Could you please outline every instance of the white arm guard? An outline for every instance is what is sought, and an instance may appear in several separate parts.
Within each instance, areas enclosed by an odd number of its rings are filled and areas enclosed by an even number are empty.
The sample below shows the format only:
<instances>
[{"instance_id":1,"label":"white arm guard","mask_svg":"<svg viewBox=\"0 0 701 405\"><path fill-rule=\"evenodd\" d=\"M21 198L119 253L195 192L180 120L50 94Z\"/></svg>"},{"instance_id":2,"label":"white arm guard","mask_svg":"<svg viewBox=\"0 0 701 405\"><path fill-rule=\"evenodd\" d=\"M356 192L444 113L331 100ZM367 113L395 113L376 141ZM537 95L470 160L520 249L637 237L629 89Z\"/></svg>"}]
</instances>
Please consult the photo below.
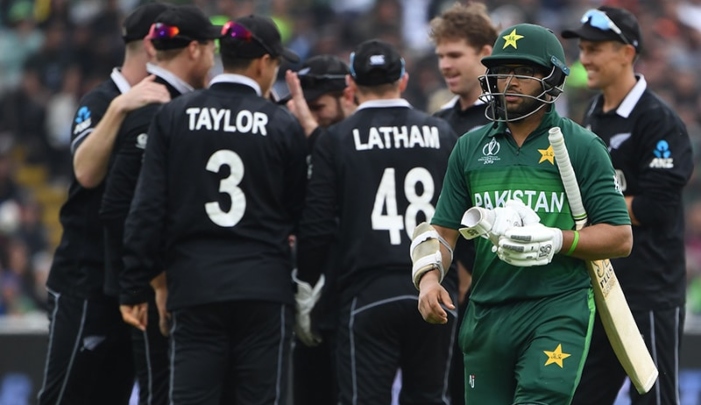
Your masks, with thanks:
<instances>
[{"instance_id":1,"label":"white arm guard","mask_svg":"<svg viewBox=\"0 0 701 405\"><path fill-rule=\"evenodd\" d=\"M413 234L413 239L410 251L413 265L412 270L412 279L416 288L419 289L419 282L421 278L425 273L434 269L438 269L440 274L439 282L442 282L447 270L443 267L442 260L442 255L440 251L440 244L443 244L450 253L450 260L452 263L453 253L452 249L449 245L437 232L432 226L425 222L423 222L416 227Z\"/></svg>"}]
</instances>

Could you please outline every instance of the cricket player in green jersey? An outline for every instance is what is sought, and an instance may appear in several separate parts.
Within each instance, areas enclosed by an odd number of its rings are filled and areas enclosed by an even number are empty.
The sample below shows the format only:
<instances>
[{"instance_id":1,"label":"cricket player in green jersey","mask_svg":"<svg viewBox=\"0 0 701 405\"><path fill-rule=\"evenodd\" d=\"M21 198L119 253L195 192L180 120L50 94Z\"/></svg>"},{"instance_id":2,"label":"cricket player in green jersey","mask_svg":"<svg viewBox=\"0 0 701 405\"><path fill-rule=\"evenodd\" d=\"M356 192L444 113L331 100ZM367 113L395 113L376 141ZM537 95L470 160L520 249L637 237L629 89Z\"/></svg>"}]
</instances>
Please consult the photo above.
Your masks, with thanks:
<instances>
[{"instance_id":1,"label":"cricket player in green jersey","mask_svg":"<svg viewBox=\"0 0 701 405\"><path fill-rule=\"evenodd\" d=\"M626 256L632 248L632 235L629 216L606 147L596 135L557 113L553 104L562 92L565 77L569 73L561 44L551 30L536 25L520 24L503 30L495 42L492 55L481 59L487 70L480 80L487 106L486 114L493 123L462 136L451 154L443 188L430 225L425 224L415 236L412 251L414 284L420 289L419 309L425 320L431 323L447 322L446 310L455 307L440 282L449 265L463 215L468 208L478 206L495 212L493 236L499 240L496 246L487 238L476 238L477 257L474 265L472 294L459 337L464 356L466 405L569 405L578 383L588 349L595 312L592 288L584 261ZM548 130L556 126L561 128L591 225L577 232L548 137Z\"/></svg>"}]
</instances>

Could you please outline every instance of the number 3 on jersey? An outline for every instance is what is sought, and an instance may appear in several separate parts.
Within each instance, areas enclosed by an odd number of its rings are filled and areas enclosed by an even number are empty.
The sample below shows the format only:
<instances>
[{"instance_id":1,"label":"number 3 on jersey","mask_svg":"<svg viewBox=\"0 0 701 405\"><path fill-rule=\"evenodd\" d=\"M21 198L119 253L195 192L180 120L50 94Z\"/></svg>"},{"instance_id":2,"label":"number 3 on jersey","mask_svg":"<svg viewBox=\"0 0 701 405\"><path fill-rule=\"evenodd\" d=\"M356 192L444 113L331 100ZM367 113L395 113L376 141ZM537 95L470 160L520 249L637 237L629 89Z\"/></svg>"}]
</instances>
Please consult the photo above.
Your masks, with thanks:
<instances>
[{"instance_id":1,"label":"number 3 on jersey","mask_svg":"<svg viewBox=\"0 0 701 405\"><path fill-rule=\"evenodd\" d=\"M219 186L219 192L228 194L231 199L231 206L228 211L223 211L218 201L205 203L205 209L207 214L212 221L217 225L223 227L234 227L242 218L246 208L246 197L242 190L238 187L244 175L244 166L242 161L238 154L230 150L220 150L211 155L207 163L206 168L209 172L219 173L221 166L225 165L230 168L230 172L229 176L221 180Z\"/></svg>"},{"instance_id":2,"label":"number 3 on jersey","mask_svg":"<svg viewBox=\"0 0 701 405\"><path fill-rule=\"evenodd\" d=\"M389 230L390 244L395 245L401 244L401 230L405 229L410 238L417 223L417 214L422 211L429 222L436 210L431 203L434 193L434 183L433 178L427 169L420 167L415 167L408 172L404 180L404 194L409 204L404 216L398 214L397 201L397 193L394 168L386 168L384 172L377 191L371 216L372 230ZM418 183L422 184L423 192L419 195L416 191Z\"/></svg>"}]
</instances>

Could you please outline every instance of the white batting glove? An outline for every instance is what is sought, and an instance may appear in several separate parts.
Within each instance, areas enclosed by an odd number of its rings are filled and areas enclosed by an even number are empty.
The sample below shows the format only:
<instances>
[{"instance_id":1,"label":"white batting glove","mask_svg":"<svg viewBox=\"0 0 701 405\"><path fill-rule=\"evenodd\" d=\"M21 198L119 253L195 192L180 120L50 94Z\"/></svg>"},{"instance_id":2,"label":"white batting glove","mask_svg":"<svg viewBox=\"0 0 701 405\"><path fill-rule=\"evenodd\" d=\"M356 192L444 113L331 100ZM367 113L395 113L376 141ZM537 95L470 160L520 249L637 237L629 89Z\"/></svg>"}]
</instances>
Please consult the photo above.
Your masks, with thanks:
<instances>
[{"instance_id":1,"label":"white batting glove","mask_svg":"<svg viewBox=\"0 0 701 405\"><path fill-rule=\"evenodd\" d=\"M297 336L305 345L311 347L316 346L323 340L317 334L312 331L311 318L311 313L315 305L321 297L321 293L325 282L325 276L322 274L314 287L309 283L303 281L297 278L297 269L294 269L292 275L293 279L297 285L297 293L295 294L296 306L296 313L295 332Z\"/></svg>"},{"instance_id":2,"label":"white batting glove","mask_svg":"<svg viewBox=\"0 0 701 405\"><path fill-rule=\"evenodd\" d=\"M522 220L518 211L512 207L507 206L495 208L494 211L495 215L494 222L489 233L489 239L495 238L497 239L502 236L513 227L522 226Z\"/></svg>"},{"instance_id":3,"label":"white batting glove","mask_svg":"<svg viewBox=\"0 0 701 405\"><path fill-rule=\"evenodd\" d=\"M562 233L561 229L548 227L538 223L521 227L516 227L509 230L499 239L498 246L495 246L498 257L502 260L514 266L523 267L541 266L550 263L554 255L560 251L562 247Z\"/></svg>"},{"instance_id":4,"label":"white batting glove","mask_svg":"<svg viewBox=\"0 0 701 405\"><path fill-rule=\"evenodd\" d=\"M513 208L519 215L521 219L523 226L535 224L540 222L540 219L537 213L532 209L524 204L521 200L513 199L514 200L509 200L505 203L505 207Z\"/></svg>"}]
</instances>

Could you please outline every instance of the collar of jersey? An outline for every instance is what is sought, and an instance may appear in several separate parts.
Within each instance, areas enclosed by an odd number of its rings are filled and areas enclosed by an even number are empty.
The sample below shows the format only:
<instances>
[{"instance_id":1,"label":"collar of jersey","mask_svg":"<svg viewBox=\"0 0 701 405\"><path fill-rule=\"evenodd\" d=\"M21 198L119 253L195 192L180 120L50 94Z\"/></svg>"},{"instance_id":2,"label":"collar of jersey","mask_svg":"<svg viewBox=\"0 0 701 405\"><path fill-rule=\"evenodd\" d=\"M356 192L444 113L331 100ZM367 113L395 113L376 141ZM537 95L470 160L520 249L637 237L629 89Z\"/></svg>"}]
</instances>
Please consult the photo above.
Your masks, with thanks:
<instances>
[{"instance_id":1,"label":"collar of jersey","mask_svg":"<svg viewBox=\"0 0 701 405\"><path fill-rule=\"evenodd\" d=\"M366 101L357 107L356 112L362 109L371 108L392 108L397 107L412 108L411 104L405 99L397 98L399 99L388 99L372 100Z\"/></svg>"},{"instance_id":2,"label":"collar of jersey","mask_svg":"<svg viewBox=\"0 0 701 405\"><path fill-rule=\"evenodd\" d=\"M212 79L209 84L211 86L217 83L228 83L241 84L253 88L258 96L262 96L262 92L259 84L252 79L246 76L238 74L228 73L219 74Z\"/></svg>"},{"instance_id":3,"label":"collar of jersey","mask_svg":"<svg viewBox=\"0 0 701 405\"><path fill-rule=\"evenodd\" d=\"M548 130L553 127L557 118L559 118L556 112L555 106L551 104L552 105L543 108L548 108L540 124L532 133L536 136L543 134L547 134ZM493 129L488 135L488 137L494 137L498 135L502 135L510 133L506 122L499 122L496 126L492 124ZM528 138L531 138L530 134Z\"/></svg>"},{"instance_id":4,"label":"collar of jersey","mask_svg":"<svg viewBox=\"0 0 701 405\"><path fill-rule=\"evenodd\" d=\"M616 113L620 116L624 118L628 118L642 96L647 87L647 84L644 76L638 74L636 77L637 81L635 85L626 96L620 105L616 110Z\"/></svg>"},{"instance_id":5,"label":"collar of jersey","mask_svg":"<svg viewBox=\"0 0 701 405\"><path fill-rule=\"evenodd\" d=\"M122 95L130 90L131 86L121 72L120 68L114 68L111 73L110 76Z\"/></svg>"},{"instance_id":6,"label":"collar of jersey","mask_svg":"<svg viewBox=\"0 0 701 405\"><path fill-rule=\"evenodd\" d=\"M181 94L185 94L194 90L194 88L171 72L157 65L150 63L148 63L146 67L148 73L154 74L164 80L174 88Z\"/></svg>"}]
</instances>

